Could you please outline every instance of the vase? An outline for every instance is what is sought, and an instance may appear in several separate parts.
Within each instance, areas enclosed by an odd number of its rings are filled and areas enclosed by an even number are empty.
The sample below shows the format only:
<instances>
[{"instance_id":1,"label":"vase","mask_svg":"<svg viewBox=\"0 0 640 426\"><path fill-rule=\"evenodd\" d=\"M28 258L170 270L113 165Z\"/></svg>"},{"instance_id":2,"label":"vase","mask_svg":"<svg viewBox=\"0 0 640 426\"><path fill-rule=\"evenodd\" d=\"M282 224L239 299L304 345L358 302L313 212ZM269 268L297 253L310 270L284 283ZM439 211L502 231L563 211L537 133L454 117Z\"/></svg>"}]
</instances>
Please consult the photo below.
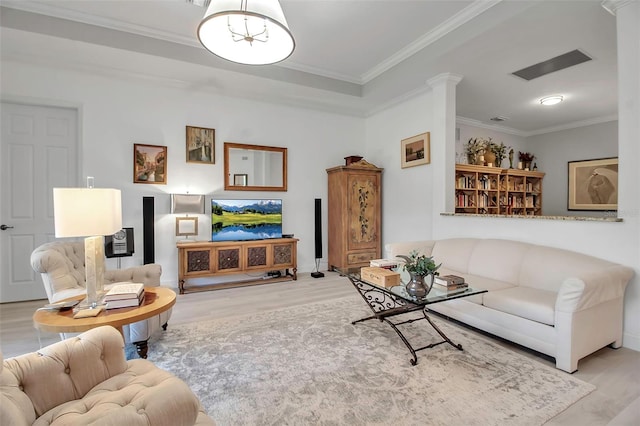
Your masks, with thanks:
<instances>
[{"instance_id":1,"label":"vase","mask_svg":"<svg viewBox=\"0 0 640 426\"><path fill-rule=\"evenodd\" d=\"M433 285L434 278L434 274L424 275L419 275L415 273L409 272L410 276L410 280L406 285L406 290L409 295L414 297L421 298L425 297L430 291Z\"/></svg>"},{"instance_id":2,"label":"vase","mask_svg":"<svg viewBox=\"0 0 640 426\"><path fill-rule=\"evenodd\" d=\"M492 166L495 165L496 157L494 153L490 151L485 151L484 156L484 160L486 165L491 164Z\"/></svg>"}]
</instances>

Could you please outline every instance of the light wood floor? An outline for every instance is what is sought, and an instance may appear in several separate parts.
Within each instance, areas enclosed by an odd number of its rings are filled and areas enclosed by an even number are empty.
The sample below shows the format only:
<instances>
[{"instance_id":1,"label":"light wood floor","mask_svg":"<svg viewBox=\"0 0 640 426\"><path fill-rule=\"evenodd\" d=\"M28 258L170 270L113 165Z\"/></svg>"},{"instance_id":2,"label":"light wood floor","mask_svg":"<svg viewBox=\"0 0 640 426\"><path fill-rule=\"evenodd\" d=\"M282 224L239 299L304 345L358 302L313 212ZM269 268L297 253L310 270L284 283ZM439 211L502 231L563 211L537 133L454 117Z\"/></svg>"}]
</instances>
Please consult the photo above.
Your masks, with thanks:
<instances>
[{"instance_id":1,"label":"light wood floor","mask_svg":"<svg viewBox=\"0 0 640 426\"><path fill-rule=\"evenodd\" d=\"M548 425L640 425L640 353L626 348L617 349L605 348L581 360L574 376L596 386L597 390L576 403L550 421ZM327 300L356 294L347 280L334 273L326 272L326 278L314 279L307 274L300 274L297 281L179 295L169 325L194 322L214 318L231 317L300 304ZM31 318L35 309L43 305L45 300L14 303L0 304L0 343L4 356L8 357L37 350L39 346L37 333L32 326ZM534 358L547 365L554 365L551 359L499 340L504 347ZM58 335L42 332L40 339L43 346L58 341ZM446 321L438 317L435 321Z\"/></svg>"}]
</instances>

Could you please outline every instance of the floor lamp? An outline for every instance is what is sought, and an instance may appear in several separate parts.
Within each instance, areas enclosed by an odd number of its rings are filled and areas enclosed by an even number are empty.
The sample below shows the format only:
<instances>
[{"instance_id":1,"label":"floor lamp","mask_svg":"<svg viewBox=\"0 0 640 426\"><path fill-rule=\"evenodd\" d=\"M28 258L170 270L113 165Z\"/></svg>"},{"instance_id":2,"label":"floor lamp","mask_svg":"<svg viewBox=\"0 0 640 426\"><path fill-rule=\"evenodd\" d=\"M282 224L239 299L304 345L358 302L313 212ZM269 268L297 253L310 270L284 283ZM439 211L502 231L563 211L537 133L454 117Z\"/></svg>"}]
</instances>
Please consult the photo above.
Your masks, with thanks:
<instances>
[{"instance_id":1,"label":"floor lamp","mask_svg":"<svg viewBox=\"0 0 640 426\"><path fill-rule=\"evenodd\" d=\"M104 235L111 235L122 229L121 191L116 189L96 188L53 188L53 195L55 232L56 238L71 237L84 237L86 286L87 294L86 304L92 308L98 305L103 294L104 280Z\"/></svg>"}]
</instances>

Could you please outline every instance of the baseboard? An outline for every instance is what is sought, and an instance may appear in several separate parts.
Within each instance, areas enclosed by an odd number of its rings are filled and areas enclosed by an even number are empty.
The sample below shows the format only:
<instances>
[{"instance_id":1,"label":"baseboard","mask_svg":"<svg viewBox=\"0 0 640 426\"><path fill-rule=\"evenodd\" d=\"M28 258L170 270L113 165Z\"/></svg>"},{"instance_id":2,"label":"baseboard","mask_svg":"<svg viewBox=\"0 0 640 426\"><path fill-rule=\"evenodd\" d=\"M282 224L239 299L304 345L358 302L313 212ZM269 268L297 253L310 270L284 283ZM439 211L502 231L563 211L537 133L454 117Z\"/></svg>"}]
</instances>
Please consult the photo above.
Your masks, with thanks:
<instances>
[{"instance_id":1,"label":"baseboard","mask_svg":"<svg viewBox=\"0 0 640 426\"><path fill-rule=\"evenodd\" d=\"M631 349L636 351L640 351L640 336L629 333L624 332L623 335L623 347Z\"/></svg>"}]
</instances>

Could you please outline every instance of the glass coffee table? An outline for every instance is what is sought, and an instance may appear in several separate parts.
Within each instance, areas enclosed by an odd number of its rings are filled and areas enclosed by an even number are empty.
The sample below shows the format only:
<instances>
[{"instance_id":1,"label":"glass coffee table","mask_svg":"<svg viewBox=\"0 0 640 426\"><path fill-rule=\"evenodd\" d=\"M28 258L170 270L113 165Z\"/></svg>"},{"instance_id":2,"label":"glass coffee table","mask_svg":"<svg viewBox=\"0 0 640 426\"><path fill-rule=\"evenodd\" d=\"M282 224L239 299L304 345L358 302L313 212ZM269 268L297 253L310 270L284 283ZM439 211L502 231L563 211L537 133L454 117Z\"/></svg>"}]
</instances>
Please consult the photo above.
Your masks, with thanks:
<instances>
[{"instance_id":1,"label":"glass coffee table","mask_svg":"<svg viewBox=\"0 0 640 426\"><path fill-rule=\"evenodd\" d=\"M372 311L373 315L351 322L355 324L374 319L387 323L397 334L409 350L412 356L409 362L413 365L417 365L417 352L422 350L431 348L444 343L448 343L459 350L463 350L462 345L454 343L433 321L428 314L429 305L446 301L475 295L487 292L487 290L470 287L454 291L444 291L434 287L424 298L416 298L407 293L404 284L388 288L362 280L360 274L360 268L355 269L336 270L342 275L347 277ZM444 340L418 348L414 348L398 327L402 325L425 319ZM397 322L390 320L395 316L421 310L422 316ZM402 281L406 283L407 279L404 276Z\"/></svg>"}]
</instances>

